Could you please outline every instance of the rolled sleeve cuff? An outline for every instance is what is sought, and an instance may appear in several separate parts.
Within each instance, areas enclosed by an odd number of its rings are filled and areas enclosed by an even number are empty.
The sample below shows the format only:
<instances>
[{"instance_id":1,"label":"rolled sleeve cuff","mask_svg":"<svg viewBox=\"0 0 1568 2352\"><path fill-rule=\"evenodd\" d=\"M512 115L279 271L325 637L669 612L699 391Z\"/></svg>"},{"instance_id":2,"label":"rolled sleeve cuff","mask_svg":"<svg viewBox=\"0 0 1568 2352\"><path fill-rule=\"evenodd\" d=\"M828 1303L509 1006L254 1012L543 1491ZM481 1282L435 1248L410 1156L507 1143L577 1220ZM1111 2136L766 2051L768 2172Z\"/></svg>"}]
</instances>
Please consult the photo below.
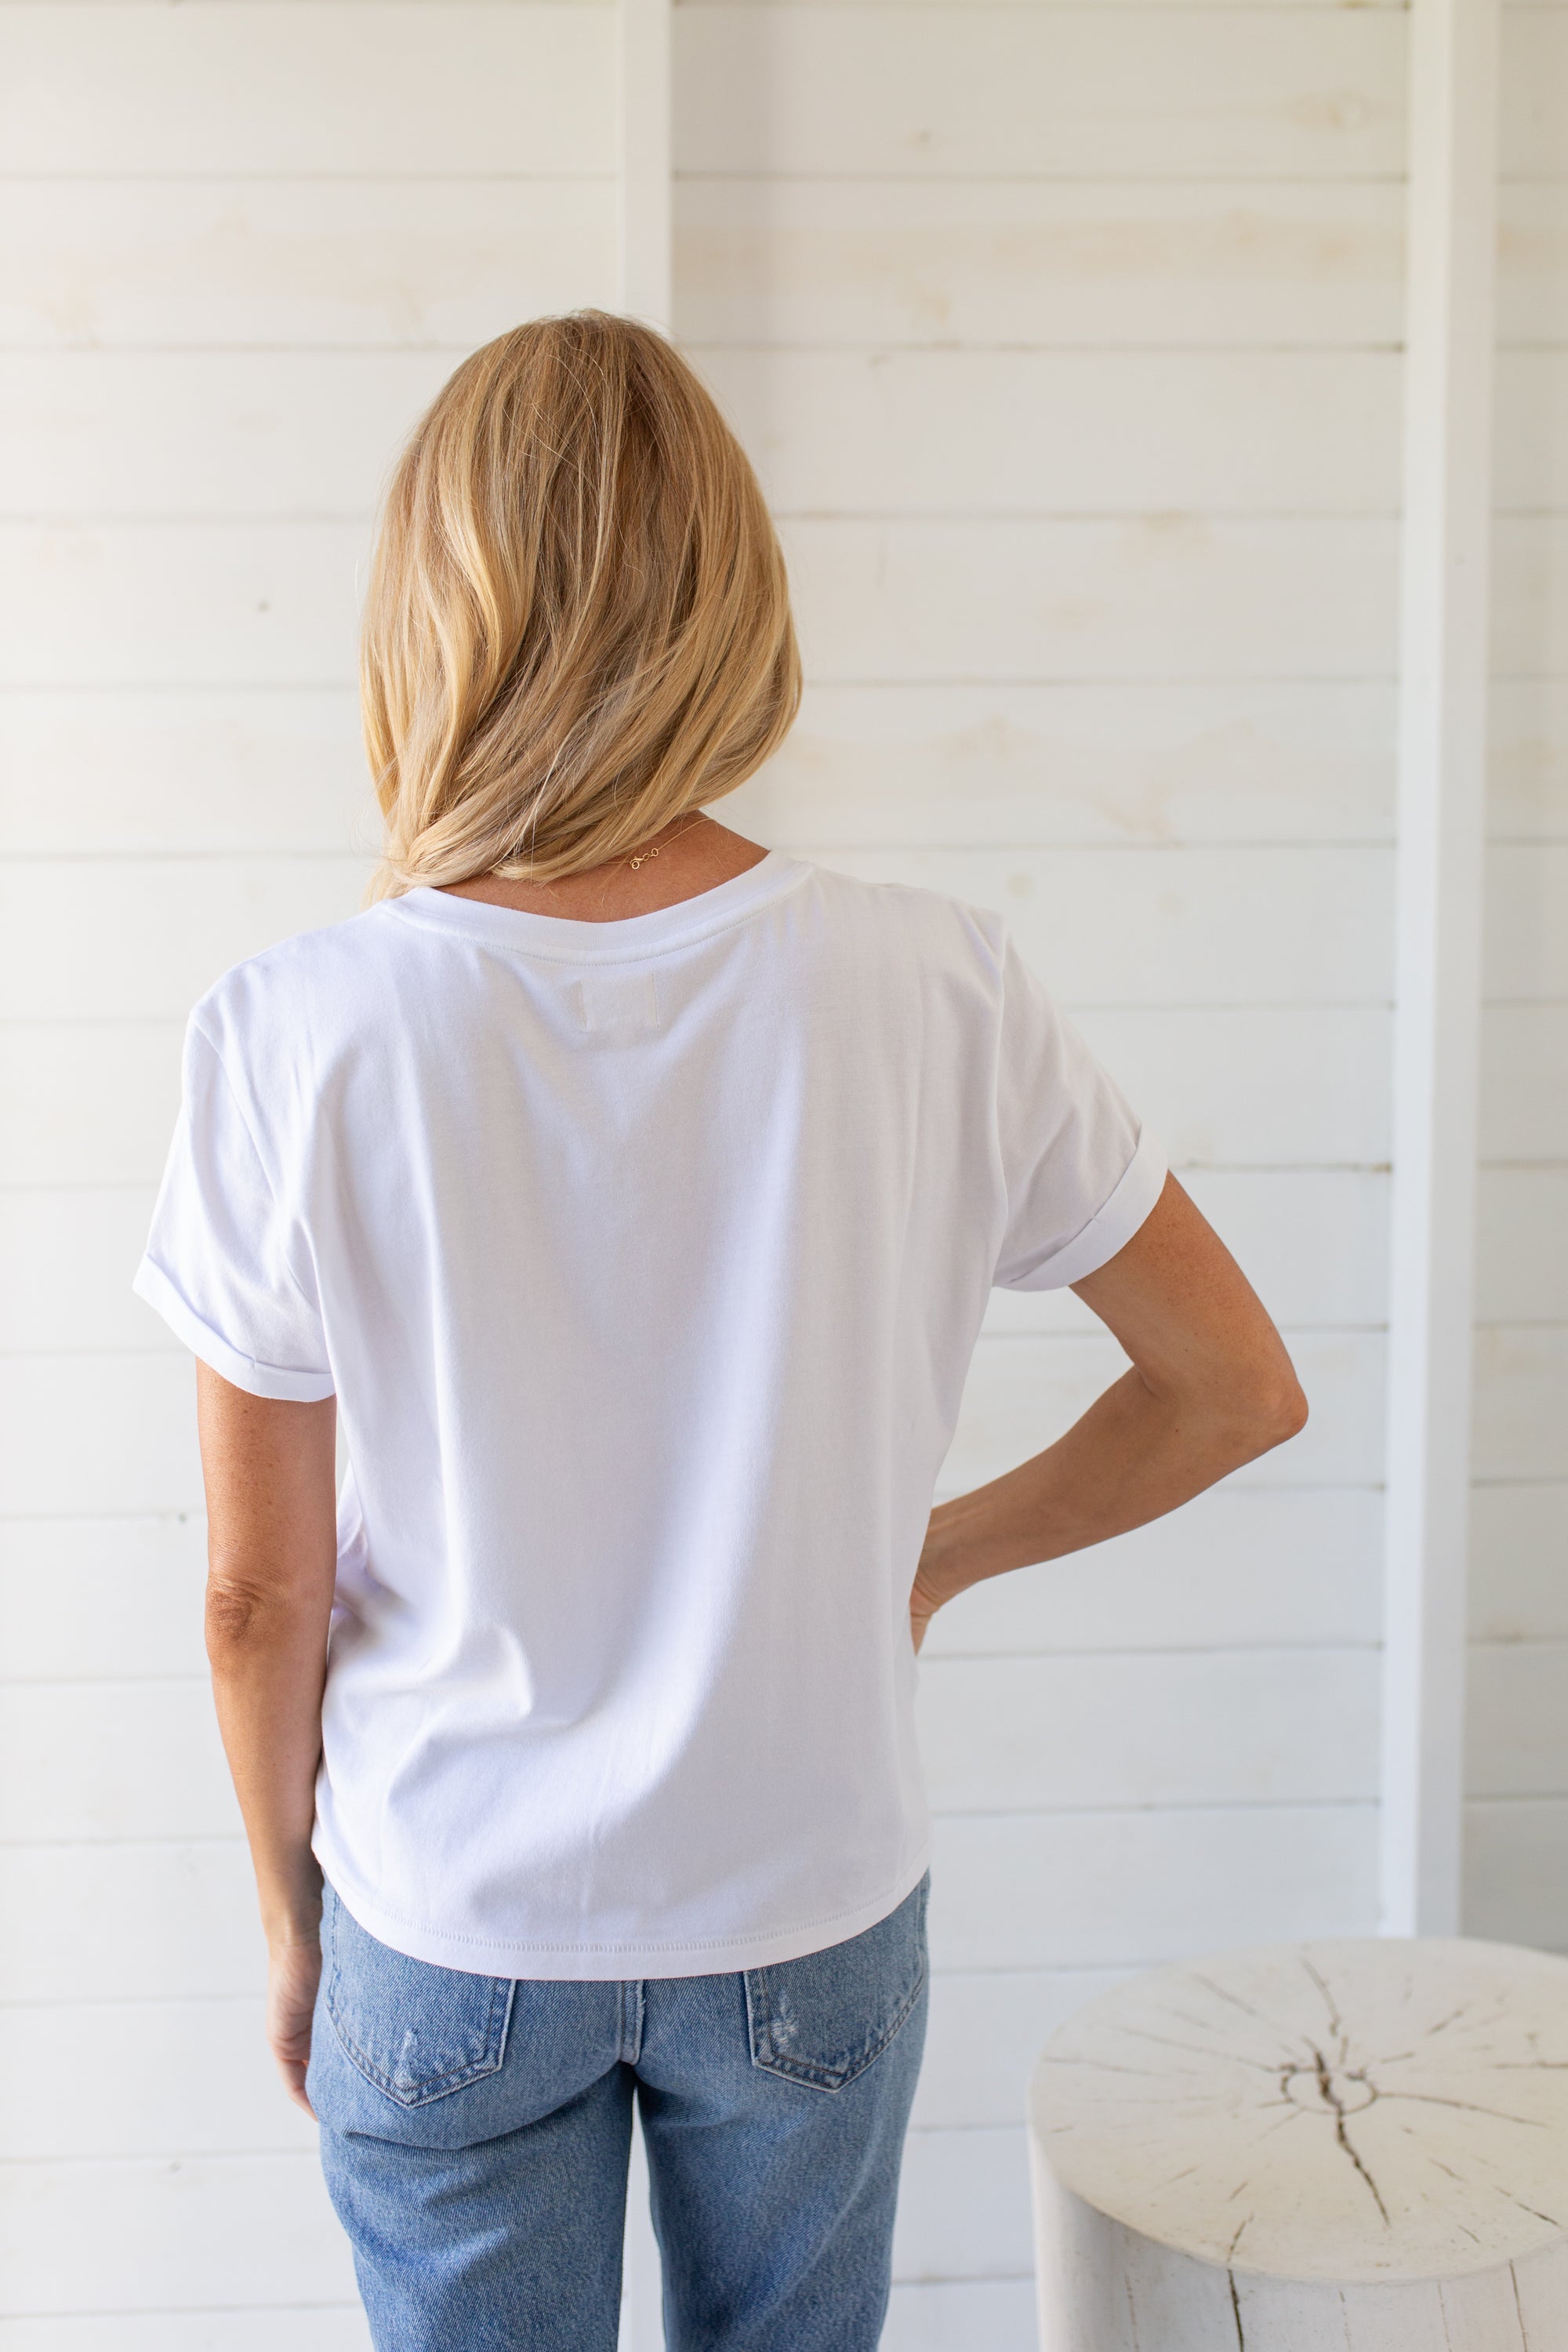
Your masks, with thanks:
<instances>
[{"instance_id":1,"label":"rolled sleeve cuff","mask_svg":"<svg viewBox=\"0 0 1568 2352\"><path fill-rule=\"evenodd\" d=\"M330 1372L298 1370L259 1363L234 1348L195 1314L161 1267L150 1257L143 1257L132 1282L132 1290L157 1311L173 1331L202 1361L234 1385L256 1396L290 1402L319 1402L335 1394L334 1381Z\"/></svg>"},{"instance_id":2,"label":"rolled sleeve cuff","mask_svg":"<svg viewBox=\"0 0 1568 2352\"><path fill-rule=\"evenodd\" d=\"M1031 1290L1065 1287L1086 1277L1113 1258L1143 1223L1158 1202L1169 1170L1164 1152L1145 1129L1141 1135L1134 1155L1110 1197L1094 1217L1071 1240L1021 1275L1014 1275L1005 1285L1008 1289Z\"/></svg>"}]
</instances>

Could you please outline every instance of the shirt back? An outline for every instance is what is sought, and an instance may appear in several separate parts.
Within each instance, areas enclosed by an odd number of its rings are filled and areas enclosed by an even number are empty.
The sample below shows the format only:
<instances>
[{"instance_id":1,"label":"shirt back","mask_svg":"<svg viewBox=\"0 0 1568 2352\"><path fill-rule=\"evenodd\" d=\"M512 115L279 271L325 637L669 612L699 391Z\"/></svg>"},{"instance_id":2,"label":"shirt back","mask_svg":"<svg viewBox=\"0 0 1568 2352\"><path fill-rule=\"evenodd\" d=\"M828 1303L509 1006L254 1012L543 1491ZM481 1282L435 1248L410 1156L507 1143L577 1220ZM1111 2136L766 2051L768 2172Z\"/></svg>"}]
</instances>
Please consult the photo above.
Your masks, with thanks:
<instances>
[{"instance_id":1,"label":"shirt back","mask_svg":"<svg viewBox=\"0 0 1568 2352\"><path fill-rule=\"evenodd\" d=\"M207 1363L254 1394L307 1401L335 1393L347 1453L314 1846L329 1878L362 1926L416 1958L507 1977L639 1978L763 1967L853 1936L893 1909L926 1868L928 1828L913 1730L909 1589L990 1287L1064 1286L1115 1255L1154 1204L1164 1167L1120 1096L1008 945L998 919L931 893L859 884L777 854L678 907L606 924L556 920L423 888L237 966L196 1006L187 1035L183 1108L137 1287Z\"/></svg>"}]
</instances>

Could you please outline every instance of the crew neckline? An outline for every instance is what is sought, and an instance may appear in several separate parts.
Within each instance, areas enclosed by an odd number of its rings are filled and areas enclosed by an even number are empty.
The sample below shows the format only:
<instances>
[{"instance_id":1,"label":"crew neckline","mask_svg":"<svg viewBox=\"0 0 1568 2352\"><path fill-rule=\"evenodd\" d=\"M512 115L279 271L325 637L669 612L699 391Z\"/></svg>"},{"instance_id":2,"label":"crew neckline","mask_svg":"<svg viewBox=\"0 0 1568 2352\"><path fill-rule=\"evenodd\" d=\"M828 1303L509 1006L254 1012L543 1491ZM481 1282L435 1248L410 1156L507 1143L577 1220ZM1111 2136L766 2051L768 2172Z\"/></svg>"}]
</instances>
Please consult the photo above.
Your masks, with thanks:
<instances>
[{"instance_id":1,"label":"crew neckline","mask_svg":"<svg viewBox=\"0 0 1568 2352\"><path fill-rule=\"evenodd\" d=\"M802 880L809 869L804 862L771 849L753 866L688 898L641 914L595 921L546 915L458 896L434 886L418 886L395 898L381 902L383 910L395 917L541 959L574 962L606 962L635 960L692 943L732 925L761 904Z\"/></svg>"}]
</instances>

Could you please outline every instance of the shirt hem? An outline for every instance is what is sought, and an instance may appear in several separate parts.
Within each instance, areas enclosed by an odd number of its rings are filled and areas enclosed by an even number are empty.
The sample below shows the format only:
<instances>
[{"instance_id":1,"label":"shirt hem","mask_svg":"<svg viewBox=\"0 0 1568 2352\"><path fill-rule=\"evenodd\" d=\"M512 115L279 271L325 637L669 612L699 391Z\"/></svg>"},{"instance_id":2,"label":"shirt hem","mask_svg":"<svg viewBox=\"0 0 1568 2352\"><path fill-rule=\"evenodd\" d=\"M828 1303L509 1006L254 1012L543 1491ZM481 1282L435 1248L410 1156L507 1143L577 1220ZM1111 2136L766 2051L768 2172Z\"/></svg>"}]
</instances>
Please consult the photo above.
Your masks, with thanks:
<instances>
[{"instance_id":1,"label":"shirt hem","mask_svg":"<svg viewBox=\"0 0 1568 2352\"><path fill-rule=\"evenodd\" d=\"M1072 1240L1022 1275L1012 1276L998 1286L1016 1291L1066 1287L1096 1271L1120 1252L1142 1226L1159 1201L1169 1169L1164 1153L1146 1131L1142 1132L1134 1155L1105 1204Z\"/></svg>"},{"instance_id":2,"label":"shirt hem","mask_svg":"<svg viewBox=\"0 0 1568 2352\"><path fill-rule=\"evenodd\" d=\"M253 1395L279 1401L317 1402L336 1393L332 1375L293 1370L259 1363L239 1352L200 1319L155 1261L144 1255L132 1280L132 1289L160 1315L174 1334L203 1361L234 1385Z\"/></svg>"},{"instance_id":3,"label":"shirt hem","mask_svg":"<svg viewBox=\"0 0 1568 2352\"><path fill-rule=\"evenodd\" d=\"M331 1885L358 1925L380 1942L411 1958L454 1970L517 1980L616 1981L734 1973L798 1959L865 1932L891 1914L920 1883L930 1864L929 1840L885 1891L850 1908L769 1933L668 1942L574 1944L563 1941L495 1939L453 1936L424 1925L405 1923L352 1885L321 1851L321 1840L315 1848Z\"/></svg>"}]
</instances>

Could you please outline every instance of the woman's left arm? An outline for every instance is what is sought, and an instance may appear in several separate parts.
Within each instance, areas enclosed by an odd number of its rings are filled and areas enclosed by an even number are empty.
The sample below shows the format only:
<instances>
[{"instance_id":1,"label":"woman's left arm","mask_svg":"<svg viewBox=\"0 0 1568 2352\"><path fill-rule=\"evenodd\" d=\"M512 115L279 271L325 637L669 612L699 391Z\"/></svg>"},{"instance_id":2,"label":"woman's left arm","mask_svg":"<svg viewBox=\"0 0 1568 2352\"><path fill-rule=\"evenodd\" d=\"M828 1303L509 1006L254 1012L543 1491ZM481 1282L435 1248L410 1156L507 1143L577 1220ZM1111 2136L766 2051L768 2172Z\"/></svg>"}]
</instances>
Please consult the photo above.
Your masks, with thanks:
<instances>
[{"instance_id":1,"label":"woman's left arm","mask_svg":"<svg viewBox=\"0 0 1568 2352\"><path fill-rule=\"evenodd\" d=\"M290 2096L310 2113L304 2084L320 1962L321 1872L310 1849L328 1639L336 1568L335 1399L306 1403L255 1397L197 1362L198 1418L209 1527L205 1633L219 1727L248 1840L269 1954L267 2036Z\"/></svg>"}]
</instances>

